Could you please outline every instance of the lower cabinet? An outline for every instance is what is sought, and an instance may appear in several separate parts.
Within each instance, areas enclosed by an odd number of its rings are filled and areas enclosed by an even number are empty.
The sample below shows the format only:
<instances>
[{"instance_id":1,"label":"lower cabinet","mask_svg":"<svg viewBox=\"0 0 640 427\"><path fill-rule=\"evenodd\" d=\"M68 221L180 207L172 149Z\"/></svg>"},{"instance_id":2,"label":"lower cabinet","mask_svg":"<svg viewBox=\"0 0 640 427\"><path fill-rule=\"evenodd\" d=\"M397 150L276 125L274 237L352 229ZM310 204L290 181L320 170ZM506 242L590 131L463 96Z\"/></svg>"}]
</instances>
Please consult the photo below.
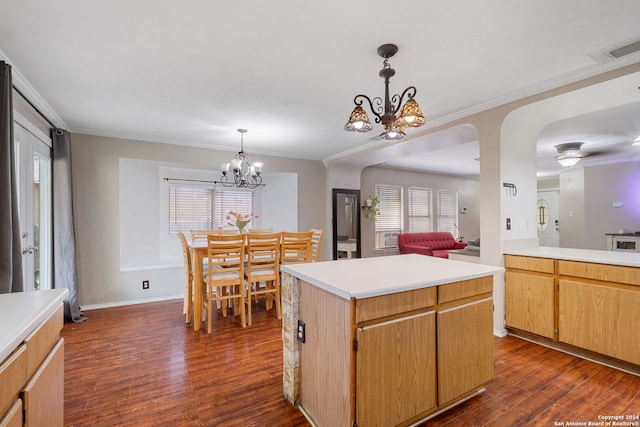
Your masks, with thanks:
<instances>
[{"instance_id":1,"label":"lower cabinet","mask_svg":"<svg viewBox=\"0 0 640 427\"><path fill-rule=\"evenodd\" d=\"M437 315L438 385L438 405L443 406L461 397L491 380L494 372L493 333L493 298L488 298L439 311Z\"/></svg>"},{"instance_id":2,"label":"lower cabinet","mask_svg":"<svg viewBox=\"0 0 640 427\"><path fill-rule=\"evenodd\" d=\"M64 395L64 341L61 337L54 347L24 388L22 395L24 403L24 426L61 426L65 423L63 417Z\"/></svg>"},{"instance_id":3,"label":"lower cabinet","mask_svg":"<svg viewBox=\"0 0 640 427\"><path fill-rule=\"evenodd\" d=\"M640 287L621 287L605 286L574 280L560 279L559 284L559 341L632 363L640 366L640 341L637 336L640 329L640 316L638 312L640 305Z\"/></svg>"},{"instance_id":4,"label":"lower cabinet","mask_svg":"<svg viewBox=\"0 0 640 427\"><path fill-rule=\"evenodd\" d=\"M507 327L528 332L555 341L640 366L640 341L637 336L640 329L640 317L637 312L640 305L640 267L596 263L571 260L505 255L505 322Z\"/></svg>"},{"instance_id":5,"label":"lower cabinet","mask_svg":"<svg viewBox=\"0 0 640 427\"><path fill-rule=\"evenodd\" d=\"M555 308L554 287L554 278L537 274L507 270L505 274L505 326L518 329L545 337L554 340L554 312Z\"/></svg>"},{"instance_id":6,"label":"lower cabinet","mask_svg":"<svg viewBox=\"0 0 640 427\"><path fill-rule=\"evenodd\" d=\"M22 400L18 399L14 401L14 402L6 413L3 418L0 419L0 427L20 427L23 425L22 410Z\"/></svg>"},{"instance_id":7,"label":"lower cabinet","mask_svg":"<svg viewBox=\"0 0 640 427\"><path fill-rule=\"evenodd\" d=\"M5 360L0 362L0 427L62 427L64 423L63 415L64 397L64 340L59 336L63 323L63 308L61 304L58 309L34 329L13 351Z\"/></svg>"},{"instance_id":8,"label":"lower cabinet","mask_svg":"<svg viewBox=\"0 0 640 427\"><path fill-rule=\"evenodd\" d=\"M435 311L429 312L358 328L356 334L358 345L356 356L356 410L359 426L393 426L401 424L418 414L424 413L437 406L436 391L436 326Z\"/></svg>"},{"instance_id":9,"label":"lower cabinet","mask_svg":"<svg viewBox=\"0 0 640 427\"><path fill-rule=\"evenodd\" d=\"M317 426L372 427L409 426L477 391L493 377L493 275L468 280L361 299L348 300L300 280L299 297L299 319L304 322L305 339L299 346L299 365L291 364L299 371L299 392L297 404L309 419Z\"/></svg>"}]
</instances>

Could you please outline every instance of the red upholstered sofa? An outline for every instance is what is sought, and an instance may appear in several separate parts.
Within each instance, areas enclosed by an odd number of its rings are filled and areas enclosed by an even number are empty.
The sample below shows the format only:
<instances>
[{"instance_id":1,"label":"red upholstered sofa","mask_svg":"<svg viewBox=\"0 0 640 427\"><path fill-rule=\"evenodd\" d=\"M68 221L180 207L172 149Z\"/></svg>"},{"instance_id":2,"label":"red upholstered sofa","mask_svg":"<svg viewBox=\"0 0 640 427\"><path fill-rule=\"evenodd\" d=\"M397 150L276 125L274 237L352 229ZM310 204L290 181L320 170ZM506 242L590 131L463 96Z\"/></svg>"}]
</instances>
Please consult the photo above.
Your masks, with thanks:
<instances>
[{"instance_id":1,"label":"red upholstered sofa","mask_svg":"<svg viewBox=\"0 0 640 427\"><path fill-rule=\"evenodd\" d=\"M462 249L466 247L468 243L457 242L450 232L425 232L423 233L400 233L398 236L398 245L401 254L415 253L425 255L444 258L448 258L448 251Z\"/></svg>"}]
</instances>

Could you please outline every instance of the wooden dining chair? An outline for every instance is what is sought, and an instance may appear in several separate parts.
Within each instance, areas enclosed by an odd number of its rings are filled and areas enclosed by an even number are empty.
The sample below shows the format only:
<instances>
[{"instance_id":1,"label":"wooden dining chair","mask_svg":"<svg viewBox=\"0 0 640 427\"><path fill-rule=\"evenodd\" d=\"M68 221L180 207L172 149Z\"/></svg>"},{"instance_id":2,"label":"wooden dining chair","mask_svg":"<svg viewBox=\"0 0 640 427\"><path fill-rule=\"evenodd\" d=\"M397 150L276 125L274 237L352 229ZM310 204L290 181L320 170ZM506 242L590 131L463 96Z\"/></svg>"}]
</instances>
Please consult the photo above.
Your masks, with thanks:
<instances>
[{"instance_id":1,"label":"wooden dining chair","mask_svg":"<svg viewBox=\"0 0 640 427\"><path fill-rule=\"evenodd\" d=\"M208 235L232 234L239 234L237 230L213 229L204 229L200 230L191 230L191 242L200 241L206 241Z\"/></svg>"},{"instance_id":2,"label":"wooden dining chair","mask_svg":"<svg viewBox=\"0 0 640 427\"><path fill-rule=\"evenodd\" d=\"M307 232L281 232L280 261L281 264L291 264L312 262L312 231Z\"/></svg>"},{"instance_id":3,"label":"wooden dining chair","mask_svg":"<svg viewBox=\"0 0 640 427\"><path fill-rule=\"evenodd\" d=\"M253 234L261 233L266 234L273 233L273 229L271 228L265 228L263 229L250 229L249 228L248 233L255 233Z\"/></svg>"},{"instance_id":4,"label":"wooden dining chair","mask_svg":"<svg viewBox=\"0 0 640 427\"><path fill-rule=\"evenodd\" d=\"M311 240L312 244L312 262L316 262L320 261L321 255L321 245L323 233L324 229L310 229L312 236Z\"/></svg>"},{"instance_id":5,"label":"wooden dining chair","mask_svg":"<svg viewBox=\"0 0 640 427\"><path fill-rule=\"evenodd\" d=\"M208 270L206 277L207 292L204 303L206 307L208 318L207 330L210 334L212 330L212 324L213 304L221 301L223 316L226 316L229 303L233 303L234 315L240 314L242 328L246 327L245 306L244 272L245 266L244 262L245 256L245 236L238 234L208 234L207 239L208 244L207 248Z\"/></svg>"},{"instance_id":6,"label":"wooden dining chair","mask_svg":"<svg viewBox=\"0 0 640 427\"><path fill-rule=\"evenodd\" d=\"M190 318L193 301L193 293L194 279L190 248L185 235L183 232L179 232L178 237L181 243L183 255L184 275L184 296L183 313L185 317L186 324L190 322Z\"/></svg>"},{"instance_id":7,"label":"wooden dining chair","mask_svg":"<svg viewBox=\"0 0 640 427\"><path fill-rule=\"evenodd\" d=\"M245 270L245 276L247 283L247 294L245 300L247 307L247 321L248 325L252 325L252 303L259 298L264 298L266 309L271 309L274 302L276 307L276 315L278 319L282 319L280 288L279 261L280 239L280 233L255 233L249 232L246 237L247 239L247 264Z\"/></svg>"}]
</instances>

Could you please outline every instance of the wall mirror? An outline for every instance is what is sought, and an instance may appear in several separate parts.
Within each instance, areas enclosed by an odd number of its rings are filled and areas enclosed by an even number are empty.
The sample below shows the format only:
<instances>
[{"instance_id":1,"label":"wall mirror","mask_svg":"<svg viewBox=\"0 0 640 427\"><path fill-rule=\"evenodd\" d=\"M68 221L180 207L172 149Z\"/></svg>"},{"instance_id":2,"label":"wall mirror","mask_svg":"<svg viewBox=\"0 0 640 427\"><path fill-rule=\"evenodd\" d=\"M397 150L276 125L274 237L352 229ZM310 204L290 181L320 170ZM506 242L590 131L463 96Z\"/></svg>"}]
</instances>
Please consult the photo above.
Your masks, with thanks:
<instances>
[{"instance_id":1,"label":"wall mirror","mask_svg":"<svg viewBox=\"0 0 640 427\"><path fill-rule=\"evenodd\" d=\"M360 217L360 190L344 189L333 189L333 215L332 219L333 229L333 260L340 259L357 258L361 257Z\"/></svg>"}]
</instances>

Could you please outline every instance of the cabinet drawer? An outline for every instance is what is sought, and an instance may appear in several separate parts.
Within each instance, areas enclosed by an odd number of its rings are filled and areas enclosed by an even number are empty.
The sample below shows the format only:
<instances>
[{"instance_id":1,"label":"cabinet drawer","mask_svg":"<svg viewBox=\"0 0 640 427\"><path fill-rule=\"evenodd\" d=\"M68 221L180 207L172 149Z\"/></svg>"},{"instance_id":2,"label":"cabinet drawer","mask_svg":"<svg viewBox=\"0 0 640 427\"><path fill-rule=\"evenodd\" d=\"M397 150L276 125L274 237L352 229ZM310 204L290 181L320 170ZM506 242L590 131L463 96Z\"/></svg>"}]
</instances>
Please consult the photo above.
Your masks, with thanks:
<instances>
[{"instance_id":1,"label":"cabinet drawer","mask_svg":"<svg viewBox=\"0 0 640 427\"><path fill-rule=\"evenodd\" d=\"M543 273L554 274L554 259L519 256L511 255L504 255L504 264L505 268L509 268L533 271Z\"/></svg>"},{"instance_id":2,"label":"cabinet drawer","mask_svg":"<svg viewBox=\"0 0 640 427\"><path fill-rule=\"evenodd\" d=\"M64 322L64 310L62 305L43 322L41 326L37 329L28 337L24 341L27 346L27 377L31 377L42 361L57 342Z\"/></svg>"},{"instance_id":3,"label":"cabinet drawer","mask_svg":"<svg viewBox=\"0 0 640 427\"><path fill-rule=\"evenodd\" d=\"M486 276L479 278L441 285L438 288L438 303L441 304L448 302L462 299L478 295L489 293L493 292L493 276Z\"/></svg>"},{"instance_id":4,"label":"cabinet drawer","mask_svg":"<svg viewBox=\"0 0 640 427\"><path fill-rule=\"evenodd\" d=\"M4 416L3 418L0 418L0 427L22 427L23 423L22 414L22 402L20 399L16 399L11 406L8 412Z\"/></svg>"},{"instance_id":5,"label":"cabinet drawer","mask_svg":"<svg viewBox=\"0 0 640 427\"><path fill-rule=\"evenodd\" d=\"M560 260L558 264L559 275L585 278L594 280L634 285L640 285L640 268L620 266L581 262Z\"/></svg>"},{"instance_id":6,"label":"cabinet drawer","mask_svg":"<svg viewBox=\"0 0 640 427\"><path fill-rule=\"evenodd\" d=\"M0 366L0 416L6 412L18 396L19 392L27 381L27 355L26 346L23 344L16 349Z\"/></svg>"},{"instance_id":7,"label":"cabinet drawer","mask_svg":"<svg viewBox=\"0 0 640 427\"><path fill-rule=\"evenodd\" d=\"M435 287L431 287L408 291L356 300L356 323L360 323L366 321L385 317L397 314L409 312L429 307L435 306L437 299L437 291Z\"/></svg>"}]
</instances>

